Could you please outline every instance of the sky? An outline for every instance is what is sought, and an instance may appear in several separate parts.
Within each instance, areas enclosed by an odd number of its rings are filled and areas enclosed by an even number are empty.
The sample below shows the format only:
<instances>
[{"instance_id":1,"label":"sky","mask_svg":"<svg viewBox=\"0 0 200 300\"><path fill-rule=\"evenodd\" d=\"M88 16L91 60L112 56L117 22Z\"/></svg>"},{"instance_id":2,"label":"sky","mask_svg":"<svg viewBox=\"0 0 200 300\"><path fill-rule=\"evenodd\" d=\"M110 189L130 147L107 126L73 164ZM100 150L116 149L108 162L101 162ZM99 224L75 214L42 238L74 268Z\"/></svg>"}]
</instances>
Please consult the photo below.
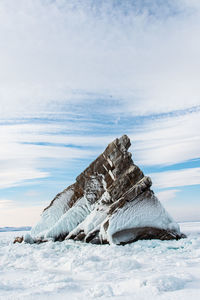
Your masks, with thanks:
<instances>
[{"instance_id":1,"label":"sky","mask_svg":"<svg viewBox=\"0 0 200 300\"><path fill-rule=\"evenodd\" d=\"M13 226L34 225L39 219L43 208L49 204L56 194L75 181L76 177L102 152L109 142L126 133L130 137L132 145L130 149L134 161L153 182L152 188L164 206L176 221L200 221L200 86L199 82L200 74L200 1L195 0L37 0L0 0L0 191L0 226Z\"/></svg>"}]
</instances>

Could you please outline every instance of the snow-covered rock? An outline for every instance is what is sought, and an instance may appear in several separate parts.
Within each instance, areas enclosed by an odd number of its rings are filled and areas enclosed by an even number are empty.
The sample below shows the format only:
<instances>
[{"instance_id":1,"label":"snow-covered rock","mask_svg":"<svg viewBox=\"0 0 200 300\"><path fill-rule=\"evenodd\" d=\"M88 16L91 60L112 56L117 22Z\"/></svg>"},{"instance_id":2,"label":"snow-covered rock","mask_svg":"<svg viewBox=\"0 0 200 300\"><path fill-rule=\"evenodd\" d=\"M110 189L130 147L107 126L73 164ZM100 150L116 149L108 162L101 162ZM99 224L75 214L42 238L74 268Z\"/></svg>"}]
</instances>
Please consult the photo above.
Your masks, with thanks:
<instances>
[{"instance_id":1,"label":"snow-covered rock","mask_svg":"<svg viewBox=\"0 0 200 300\"><path fill-rule=\"evenodd\" d=\"M133 163L130 152L127 151L131 144L129 139L125 134L121 138L115 139L95 161L76 178L76 182L55 197L48 207L44 209L39 223L31 230L30 237L25 239L27 241L32 238L35 242L50 239L57 240L72 239L99 244L107 243L114 244L124 244L136 241L140 239L159 239L163 240L176 239L183 237L178 226L165 210L150 188L152 183L150 178L144 175L140 168Z\"/></svg>"}]
</instances>

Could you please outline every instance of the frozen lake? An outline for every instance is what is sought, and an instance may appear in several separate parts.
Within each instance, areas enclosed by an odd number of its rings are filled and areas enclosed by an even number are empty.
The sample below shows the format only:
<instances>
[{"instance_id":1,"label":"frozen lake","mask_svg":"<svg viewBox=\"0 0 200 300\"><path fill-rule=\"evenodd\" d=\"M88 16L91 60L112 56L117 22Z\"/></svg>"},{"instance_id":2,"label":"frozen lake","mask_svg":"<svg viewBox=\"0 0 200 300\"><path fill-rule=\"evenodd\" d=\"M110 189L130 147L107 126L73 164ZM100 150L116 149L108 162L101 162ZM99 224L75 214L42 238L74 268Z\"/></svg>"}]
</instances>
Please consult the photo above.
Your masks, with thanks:
<instances>
[{"instance_id":1,"label":"frozen lake","mask_svg":"<svg viewBox=\"0 0 200 300\"><path fill-rule=\"evenodd\" d=\"M200 299L200 222L189 222L180 224L182 232L187 234L188 238L177 241L161 241L157 240L141 241L125 246L117 246L85 244L71 241L53 243L53 242L44 243L39 245L21 244L13 244L12 242L14 237L24 234L24 232L0 232L0 300L35 299L65 299L69 300L78 299L123 299L138 300L143 299L154 300L170 299L168 300Z\"/></svg>"}]
</instances>

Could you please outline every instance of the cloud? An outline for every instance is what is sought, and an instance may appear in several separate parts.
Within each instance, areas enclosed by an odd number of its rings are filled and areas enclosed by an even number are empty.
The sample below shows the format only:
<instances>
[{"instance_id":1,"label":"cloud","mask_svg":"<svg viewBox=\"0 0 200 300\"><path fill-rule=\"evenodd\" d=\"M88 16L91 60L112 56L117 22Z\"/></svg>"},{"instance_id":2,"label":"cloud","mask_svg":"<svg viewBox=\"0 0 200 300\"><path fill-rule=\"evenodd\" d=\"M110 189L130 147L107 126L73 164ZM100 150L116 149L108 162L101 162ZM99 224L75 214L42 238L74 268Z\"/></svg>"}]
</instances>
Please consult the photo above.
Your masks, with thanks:
<instances>
[{"instance_id":1,"label":"cloud","mask_svg":"<svg viewBox=\"0 0 200 300\"><path fill-rule=\"evenodd\" d=\"M146 115L186 108L199 104L200 87L198 81L200 73L198 64L200 47L199 36L199 25L200 6L196 1L177 1L146 1L92 1L48 1L34 0L26 1L2 0L0 4L0 42L1 46L0 65L1 72L0 76L1 118L13 117L21 117L27 115L42 115L49 111L53 113L60 110L63 105L67 103L72 106L76 103L90 102L94 101L93 95L103 95L112 103L117 98L122 105L116 109L122 113L130 113L134 115Z\"/></svg>"},{"instance_id":2,"label":"cloud","mask_svg":"<svg viewBox=\"0 0 200 300\"><path fill-rule=\"evenodd\" d=\"M161 202L166 202L172 200L176 197L176 193L180 192L180 190L176 189L172 189L170 190L166 190L158 192L156 195Z\"/></svg>"},{"instance_id":3,"label":"cloud","mask_svg":"<svg viewBox=\"0 0 200 300\"><path fill-rule=\"evenodd\" d=\"M0 150L0 161L1 165L0 182L0 188L6 188L25 184L31 180L38 179L46 178L51 176L51 173L42 169L50 168L53 166L59 166L58 162L66 160L70 161L73 159L79 159L91 157L94 153L92 151L88 150L69 147L55 146L49 146L22 144L14 142L10 143L4 143L3 147Z\"/></svg>"},{"instance_id":4,"label":"cloud","mask_svg":"<svg viewBox=\"0 0 200 300\"><path fill-rule=\"evenodd\" d=\"M80 118L73 119L64 121L56 120L49 122L48 119L38 120L38 123L23 123L23 120L18 121L19 123L0 125L0 130L1 138L4 143L14 143L25 144L26 142L31 144L38 143L38 145L43 143L50 144L59 145L88 146L101 146L108 142L115 137L114 136L111 131L108 135L90 135L94 128L97 132L102 125L91 121L89 123L90 115L86 114L84 120L80 120Z\"/></svg>"},{"instance_id":5,"label":"cloud","mask_svg":"<svg viewBox=\"0 0 200 300\"><path fill-rule=\"evenodd\" d=\"M199 134L200 122L200 113L199 108L191 112L186 110L184 113L176 113L168 116L167 114L147 119L145 123L136 128L132 134L130 134L133 144L135 158L138 164L147 165L170 165L197 158L199 158L200 138Z\"/></svg>"},{"instance_id":6,"label":"cloud","mask_svg":"<svg viewBox=\"0 0 200 300\"><path fill-rule=\"evenodd\" d=\"M74 159L79 160L90 157L92 158L98 154L97 148L106 140L109 141L109 137L92 138L84 136L84 128L88 128L88 124L83 124L79 125L79 130L81 129L82 136L80 135L73 135L78 129L78 124L74 125L73 121L62 124L55 122L53 124L49 124L47 119L45 123L27 124L22 123L11 125L1 125L0 128L1 139L0 156L1 169L0 180L0 188L5 188L27 184L30 180L46 178L51 176L50 168L57 167L63 168L63 160L69 162ZM69 127L71 135L66 135L66 127Z\"/></svg>"},{"instance_id":7,"label":"cloud","mask_svg":"<svg viewBox=\"0 0 200 300\"><path fill-rule=\"evenodd\" d=\"M33 168L24 167L26 168L20 167L18 169L17 165L11 166L6 165L5 170L2 166L0 177L0 189L5 188L12 187L20 185L25 184L26 181L35 179L39 179L44 178L49 176L49 173L40 171Z\"/></svg>"},{"instance_id":8,"label":"cloud","mask_svg":"<svg viewBox=\"0 0 200 300\"><path fill-rule=\"evenodd\" d=\"M163 188L176 187L194 185L199 185L200 183L200 179L199 181L200 175L200 168L190 168L186 169L176 170L162 172L154 173L150 174L151 178L152 178L154 187L159 188Z\"/></svg>"},{"instance_id":9,"label":"cloud","mask_svg":"<svg viewBox=\"0 0 200 300\"><path fill-rule=\"evenodd\" d=\"M65 121L56 120L48 123L48 119L34 123L23 123L23 120L18 123L1 125L0 128L2 146L0 149L0 158L2 174L1 188L23 184L28 180L51 176L51 167L56 166L62 169L62 165L59 161L70 161L74 159L78 160L86 158L92 159L99 155L106 145L116 137L115 131L111 128L110 124L105 123L106 118L99 118L98 121L90 120L90 116L86 113L84 118L79 121L75 118ZM129 123L130 118L127 119L126 130L131 139L132 145L131 149L135 163L141 166L161 166L172 165L199 157L200 140L199 136L200 118L200 113L198 109L190 111L177 112L169 115L168 114L142 119L132 127ZM102 125L104 130L100 131Z\"/></svg>"}]
</instances>

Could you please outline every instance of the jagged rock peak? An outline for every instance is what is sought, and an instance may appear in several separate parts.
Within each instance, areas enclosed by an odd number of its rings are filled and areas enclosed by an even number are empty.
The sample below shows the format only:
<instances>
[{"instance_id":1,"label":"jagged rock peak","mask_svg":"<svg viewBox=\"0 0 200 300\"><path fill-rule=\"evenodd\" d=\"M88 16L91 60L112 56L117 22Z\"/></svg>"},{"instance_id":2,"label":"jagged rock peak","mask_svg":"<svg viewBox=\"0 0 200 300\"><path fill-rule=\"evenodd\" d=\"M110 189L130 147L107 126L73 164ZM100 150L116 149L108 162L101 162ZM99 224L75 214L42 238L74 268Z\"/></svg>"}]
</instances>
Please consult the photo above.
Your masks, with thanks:
<instances>
[{"instance_id":1,"label":"jagged rock peak","mask_svg":"<svg viewBox=\"0 0 200 300\"><path fill-rule=\"evenodd\" d=\"M139 239L150 239L155 238L163 240L170 239L178 239L185 236L180 233L179 226L173 220L165 210L150 188L152 184L151 179L143 174L139 167L135 165L128 150L131 144L127 135L121 136L108 145L104 152L97 157L76 179L76 182L57 195L51 202L49 206L45 208L42 214L41 219L36 226L32 228L31 234L24 237L24 242L37 242L48 241L49 239L58 240L71 239L99 244L107 243L122 244L133 242Z\"/></svg>"}]
</instances>

